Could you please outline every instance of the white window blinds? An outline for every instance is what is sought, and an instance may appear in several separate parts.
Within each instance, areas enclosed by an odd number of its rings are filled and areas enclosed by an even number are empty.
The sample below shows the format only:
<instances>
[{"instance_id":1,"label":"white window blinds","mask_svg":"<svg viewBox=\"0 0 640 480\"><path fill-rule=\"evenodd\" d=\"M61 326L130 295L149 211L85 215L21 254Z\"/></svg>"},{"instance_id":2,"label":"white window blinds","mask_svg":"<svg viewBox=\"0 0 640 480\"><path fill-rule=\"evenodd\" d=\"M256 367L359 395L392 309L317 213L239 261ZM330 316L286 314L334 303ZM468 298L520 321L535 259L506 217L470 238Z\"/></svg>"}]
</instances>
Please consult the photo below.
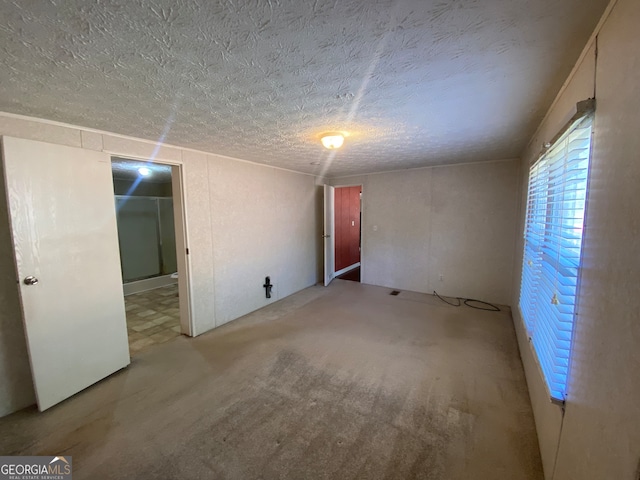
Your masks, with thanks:
<instances>
[{"instance_id":1,"label":"white window blinds","mask_svg":"<svg viewBox=\"0 0 640 480\"><path fill-rule=\"evenodd\" d=\"M530 169L527 210L524 237L524 249L520 299L520 310L552 398L563 402L565 397L577 293L590 154L592 114L576 121L542 156Z\"/></svg>"}]
</instances>

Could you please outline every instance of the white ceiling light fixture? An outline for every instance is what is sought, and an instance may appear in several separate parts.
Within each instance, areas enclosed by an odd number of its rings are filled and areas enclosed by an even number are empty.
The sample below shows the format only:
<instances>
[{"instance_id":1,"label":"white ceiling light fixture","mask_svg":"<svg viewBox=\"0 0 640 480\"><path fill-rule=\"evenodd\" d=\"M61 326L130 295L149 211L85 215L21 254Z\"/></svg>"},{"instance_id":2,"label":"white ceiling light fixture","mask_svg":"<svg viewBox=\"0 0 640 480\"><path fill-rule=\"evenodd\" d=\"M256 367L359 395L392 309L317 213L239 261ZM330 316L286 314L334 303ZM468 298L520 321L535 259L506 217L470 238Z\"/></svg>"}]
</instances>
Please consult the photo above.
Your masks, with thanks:
<instances>
[{"instance_id":1,"label":"white ceiling light fixture","mask_svg":"<svg viewBox=\"0 0 640 480\"><path fill-rule=\"evenodd\" d=\"M331 150L340 148L344 142L344 134L337 132L330 133L326 133L321 137L321 141L324 147Z\"/></svg>"},{"instance_id":2,"label":"white ceiling light fixture","mask_svg":"<svg viewBox=\"0 0 640 480\"><path fill-rule=\"evenodd\" d=\"M145 167L141 167L139 168L138 169L138 173L142 176L146 176L144 177L151 175L151 171L149 168Z\"/></svg>"}]
</instances>

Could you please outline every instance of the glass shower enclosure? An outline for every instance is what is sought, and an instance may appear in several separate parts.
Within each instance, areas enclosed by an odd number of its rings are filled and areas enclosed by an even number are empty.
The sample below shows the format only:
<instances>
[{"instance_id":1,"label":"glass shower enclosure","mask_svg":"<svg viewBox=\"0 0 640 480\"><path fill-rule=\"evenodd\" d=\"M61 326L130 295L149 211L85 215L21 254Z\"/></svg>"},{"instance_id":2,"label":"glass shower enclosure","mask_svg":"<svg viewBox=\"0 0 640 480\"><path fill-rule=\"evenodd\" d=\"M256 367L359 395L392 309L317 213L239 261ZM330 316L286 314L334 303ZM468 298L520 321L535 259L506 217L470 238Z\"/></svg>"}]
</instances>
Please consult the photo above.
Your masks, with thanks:
<instances>
[{"instance_id":1,"label":"glass shower enclosure","mask_svg":"<svg viewBox=\"0 0 640 480\"><path fill-rule=\"evenodd\" d=\"M173 205L173 200L169 197L128 196L116 195L115 197L122 272L124 283L172 274L177 271L176 247Z\"/></svg>"}]
</instances>

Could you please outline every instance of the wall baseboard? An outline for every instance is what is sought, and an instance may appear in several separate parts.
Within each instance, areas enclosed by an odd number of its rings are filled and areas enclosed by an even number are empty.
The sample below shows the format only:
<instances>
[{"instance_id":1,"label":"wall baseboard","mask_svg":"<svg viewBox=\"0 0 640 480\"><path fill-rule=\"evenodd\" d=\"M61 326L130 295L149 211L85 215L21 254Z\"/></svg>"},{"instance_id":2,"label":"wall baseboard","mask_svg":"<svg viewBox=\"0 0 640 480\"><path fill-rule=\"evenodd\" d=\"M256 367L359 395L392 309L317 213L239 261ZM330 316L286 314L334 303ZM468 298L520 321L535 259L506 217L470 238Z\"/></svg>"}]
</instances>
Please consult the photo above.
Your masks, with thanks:
<instances>
[{"instance_id":1,"label":"wall baseboard","mask_svg":"<svg viewBox=\"0 0 640 480\"><path fill-rule=\"evenodd\" d=\"M124 294L125 296L170 285L177 284L179 279L174 278L170 275L165 275L163 276L151 278L127 283L123 285Z\"/></svg>"}]
</instances>

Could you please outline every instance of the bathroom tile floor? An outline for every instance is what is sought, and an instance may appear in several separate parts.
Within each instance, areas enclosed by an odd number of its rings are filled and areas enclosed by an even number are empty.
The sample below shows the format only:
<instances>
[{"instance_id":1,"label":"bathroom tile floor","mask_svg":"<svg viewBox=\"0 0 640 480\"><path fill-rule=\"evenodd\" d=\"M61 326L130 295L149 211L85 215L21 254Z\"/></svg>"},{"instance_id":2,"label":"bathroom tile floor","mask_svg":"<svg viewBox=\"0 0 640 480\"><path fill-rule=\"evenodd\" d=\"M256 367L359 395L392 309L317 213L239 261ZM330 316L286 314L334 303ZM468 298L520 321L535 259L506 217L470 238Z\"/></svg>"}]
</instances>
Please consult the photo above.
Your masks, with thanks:
<instances>
[{"instance_id":1,"label":"bathroom tile floor","mask_svg":"<svg viewBox=\"0 0 640 480\"><path fill-rule=\"evenodd\" d=\"M125 302L130 352L132 356L156 345L172 340L180 335L178 284L125 296Z\"/></svg>"}]
</instances>

